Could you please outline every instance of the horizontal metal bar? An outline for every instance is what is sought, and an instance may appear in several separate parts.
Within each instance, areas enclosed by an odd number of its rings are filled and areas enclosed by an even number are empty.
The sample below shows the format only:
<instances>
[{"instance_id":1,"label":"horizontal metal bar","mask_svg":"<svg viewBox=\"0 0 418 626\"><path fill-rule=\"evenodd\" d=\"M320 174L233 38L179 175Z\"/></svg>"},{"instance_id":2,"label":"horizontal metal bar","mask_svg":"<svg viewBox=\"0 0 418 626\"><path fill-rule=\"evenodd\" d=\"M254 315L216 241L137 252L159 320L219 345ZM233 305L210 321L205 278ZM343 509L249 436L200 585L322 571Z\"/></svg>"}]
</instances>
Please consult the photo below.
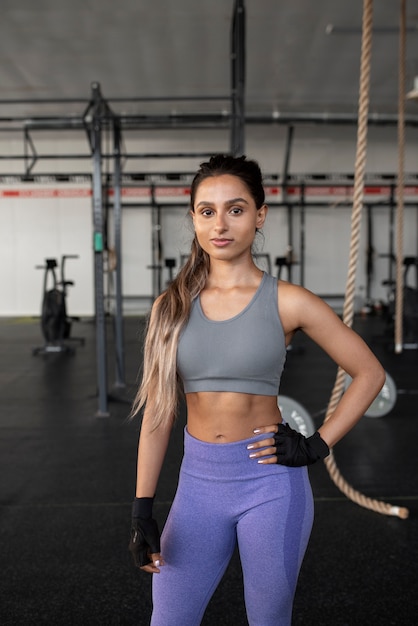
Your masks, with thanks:
<instances>
[{"instance_id":1,"label":"horizontal metal bar","mask_svg":"<svg viewBox=\"0 0 418 626\"><path fill-rule=\"evenodd\" d=\"M340 26L332 24L327 24L325 31L327 35L362 35L362 26ZM371 28L374 35L399 35L401 29L397 26L379 26ZM418 31L418 27L414 25L406 27L406 33L414 33Z\"/></svg>"},{"instance_id":2,"label":"horizontal metal bar","mask_svg":"<svg viewBox=\"0 0 418 626\"><path fill-rule=\"evenodd\" d=\"M358 114L342 113L330 113L326 112L320 113L301 113L274 111L270 114L250 114L246 115L246 124L303 124L307 123L314 124L347 125L356 125L358 121ZM371 113L368 117L368 125L397 125L398 121L398 114L376 113ZM405 116L405 125L414 126L418 125L418 115Z\"/></svg>"},{"instance_id":3,"label":"horizontal metal bar","mask_svg":"<svg viewBox=\"0 0 418 626\"><path fill-rule=\"evenodd\" d=\"M83 103L87 103L91 100L85 98L40 98L18 99L0 99L0 105L6 105L11 104L15 105L38 104L50 104Z\"/></svg>"},{"instance_id":4,"label":"horizontal metal bar","mask_svg":"<svg viewBox=\"0 0 418 626\"><path fill-rule=\"evenodd\" d=\"M63 155L51 154L37 155L36 156L36 160L76 160L91 159L93 155L89 154L69 154ZM28 159L28 155L23 154L21 155L9 155L11 154L4 155L0 154L0 160L9 160L11 161ZM108 158L113 157L113 155L107 155Z\"/></svg>"},{"instance_id":5,"label":"horizontal metal bar","mask_svg":"<svg viewBox=\"0 0 418 626\"><path fill-rule=\"evenodd\" d=\"M155 96L133 97L109 97L103 98L103 101L108 103L117 102L159 102L182 101L188 102L193 101L223 101L231 99L231 95L226 95L210 96L200 95L198 96ZM83 98L40 98L18 99L0 99L0 105L6 105L11 104L15 105L38 104L54 104L77 103L81 103L86 104L90 102L89 98Z\"/></svg>"},{"instance_id":6,"label":"horizontal metal bar","mask_svg":"<svg viewBox=\"0 0 418 626\"><path fill-rule=\"evenodd\" d=\"M195 171L165 171L148 172L128 171L123 172L121 178L124 187L143 185L148 186L151 182L161 184L167 183L170 187L175 185L182 186L194 177ZM349 173L338 172L329 174L308 173L304 174L292 174L288 176L285 187L320 187L324 186L341 187L353 187L354 174ZM77 179L91 179L92 173L83 171L62 173L50 172L32 174L0 173L0 178L5 176L11 179L24 180L35 182L43 182L46 177L58 182L72 178ZM395 193L397 185L397 174L384 173L365 173L365 187L390 187ZM265 187L284 187L279 174L267 173L263 176ZM418 174L414 172L404 172L405 186L418 185ZM110 172L104 175L110 183L114 177ZM75 180L71 182L80 182Z\"/></svg>"},{"instance_id":7,"label":"horizontal metal bar","mask_svg":"<svg viewBox=\"0 0 418 626\"><path fill-rule=\"evenodd\" d=\"M125 160L130 159L154 159L205 158L212 156L213 152L185 153L178 152L176 153L138 153L122 154L121 158ZM93 158L91 154L36 154L36 160L84 160ZM0 160L21 160L26 159L29 157L25 154L17 155L4 155L0 154ZM114 159L114 153L102 153L100 158L107 159Z\"/></svg>"},{"instance_id":8,"label":"horizontal metal bar","mask_svg":"<svg viewBox=\"0 0 418 626\"><path fill-rule=\"evenodd\" d=\"M229 124L231 113L223 111L215 113L177 114L161 115L116 115L102 116L97 118L110 129L114 119L117 119L123 129L136 130L155 128L166 129L186 128L192 125L203 129L206 125L210 127ZM245 115L245 123L250 125L285 124L317 124L340 125L356 125L358 120L357 115L349 113L306 113L273 111L272 113L250 114ZM87 120L81 117L67 116L0 116L0 123L22 123L21 127L16 126L17 131L20 127L32 130L61 130L84 129L88 126ZM373 113L368 116L368 125L395 126L398 122L398 114ZM418 115L406 115L405 120L405 126L418 126Z\"/></svg>"},{"instance_id":9,"label":"horizontal metal bar","mask_svg":"<svg viewBox=\"0 0 418 626\"><path fill-rule=\"evenodd\" d=\"M339 201L334 198L336 197L329 197L328 201L323 200L321 201L311 201L307 200L301 201L295 200L283 202L273 202L267 201L268 207L299 207L303 206L303 208L318 208L331 206L332 209L344 208L348 208L352 207L353 201ZM385 200L381 200L373 203L367 202L362 203L364 207L373 208L384 208L393 206L392 202ZM404 201L404 207L409 207L414 208L418 207L418 201L414 202Z\"/></svg>"}]
</instances>

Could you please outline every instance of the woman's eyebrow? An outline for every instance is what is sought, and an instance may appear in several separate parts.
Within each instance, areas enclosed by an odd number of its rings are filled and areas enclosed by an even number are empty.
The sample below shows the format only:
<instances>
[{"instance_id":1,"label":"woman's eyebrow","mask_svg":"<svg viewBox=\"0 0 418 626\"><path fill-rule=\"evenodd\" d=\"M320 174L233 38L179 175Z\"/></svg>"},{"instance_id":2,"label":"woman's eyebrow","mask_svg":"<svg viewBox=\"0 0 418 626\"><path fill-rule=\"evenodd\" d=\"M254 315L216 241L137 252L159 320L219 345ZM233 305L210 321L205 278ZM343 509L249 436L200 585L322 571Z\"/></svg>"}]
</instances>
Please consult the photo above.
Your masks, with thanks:
<instances>
[{"instance_id":1,"label":"woman's eyebrow","mask_svg":"<svg viewBox=\"0 0 418 626\"><path fill-rule=\"evenodd\" d=\"M229 205L231 205L239 202L243 203L248 204L248 201L243 198L239 197L238 197L226 201L224 204ZM215 203L211 201L201 201L196 205L196 209L197 208L201 206L211 206Z\"/></svg>"},{"instance_id":2,"label":"woman's eyebrow","mask_svg":"<svg viewBox=\"0 0 418 626\"><path fill-rule=\"evenodd\" d=\"M232 199L227 201L226 204L233 204L241 202L242 203L248 204L248 201L243 198L239 197Z\"/></svg>"}]
</instances>

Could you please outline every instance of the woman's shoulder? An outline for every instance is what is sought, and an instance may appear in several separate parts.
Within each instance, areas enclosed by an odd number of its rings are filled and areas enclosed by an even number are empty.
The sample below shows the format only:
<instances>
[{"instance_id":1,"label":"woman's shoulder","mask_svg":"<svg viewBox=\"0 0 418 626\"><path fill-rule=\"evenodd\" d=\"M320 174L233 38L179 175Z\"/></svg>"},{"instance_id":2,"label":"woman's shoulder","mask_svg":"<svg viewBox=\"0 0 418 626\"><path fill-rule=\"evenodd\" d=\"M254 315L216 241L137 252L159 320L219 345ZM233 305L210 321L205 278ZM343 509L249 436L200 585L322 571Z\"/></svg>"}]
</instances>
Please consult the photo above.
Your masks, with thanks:
<instances>
[{"instance_id":1,"label":"woman's shoulder","mask_svg":"<svg viewBox=\"0 0 418 626\"><path fill-rule=\"evenodd\" d=\"M278 278L278 289L279 295L283 298L302 298L311 296L315 297L313 293L301 286Z\"/></svg>"},{"instance_id":2,"label":"woman's shoulder","mask_svg":"<svg viewBox=\"0 0 418 626\"><path fill-rule=\"evenodd\" d=\"M279 280L278 295L278 304L280 313L282 317L292 321L296 327L300 327L319 318L323 319L335 315L331 308L318 296L306 288L283 280Z\"/></svg>"},{"instance_id":3,"label":"woman's shoulder","mask_svg":"<svg viewBox=\"0 0 418 626\"><path fill-rule=\"evenodd\" d=\"M282 295L284 297L300 298L302 300L308 300L313 299L322 301L321 298L305 287L291 282L280 279L278 279L278 290Z\"/></svg>"}]
</instances>

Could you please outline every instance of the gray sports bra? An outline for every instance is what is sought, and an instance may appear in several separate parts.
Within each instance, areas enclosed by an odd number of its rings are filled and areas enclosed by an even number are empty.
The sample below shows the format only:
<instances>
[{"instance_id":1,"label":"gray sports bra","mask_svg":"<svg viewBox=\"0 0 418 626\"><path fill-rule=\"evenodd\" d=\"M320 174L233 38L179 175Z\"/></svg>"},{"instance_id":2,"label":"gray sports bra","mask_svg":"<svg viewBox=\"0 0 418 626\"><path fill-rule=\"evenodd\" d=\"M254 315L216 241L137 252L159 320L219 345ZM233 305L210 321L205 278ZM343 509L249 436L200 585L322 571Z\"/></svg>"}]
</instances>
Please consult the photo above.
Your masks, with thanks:
<instances>
[{"instance_id":1,"label":"gray sports bra","mask_svg":"<svg viewBox=\"0 0 418 626\"><path fill-rule=\"evenodd\" d=\"M238 315L223 321L214 321L207 318L202 310L199 296L193 300L190 316L180 336L177 354L177 370L183 382L185 393L204 391L225 391L272 396L277 395L286 355L285 337L278 310L278 282L276 277L264 273L261 283L249 304Z\"/></svg>"}]
</instances>

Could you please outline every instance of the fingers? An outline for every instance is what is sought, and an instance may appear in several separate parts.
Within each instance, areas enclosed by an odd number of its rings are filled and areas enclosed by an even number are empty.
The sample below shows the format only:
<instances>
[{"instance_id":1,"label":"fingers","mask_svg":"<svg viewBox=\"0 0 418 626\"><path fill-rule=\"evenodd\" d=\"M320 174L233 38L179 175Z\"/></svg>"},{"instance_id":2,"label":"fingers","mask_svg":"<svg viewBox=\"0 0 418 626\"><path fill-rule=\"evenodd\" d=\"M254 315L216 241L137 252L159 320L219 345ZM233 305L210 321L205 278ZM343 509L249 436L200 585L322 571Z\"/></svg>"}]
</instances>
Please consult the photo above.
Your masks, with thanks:
<instances>
[{"instance_id":1,"label":"fingers","mask_svg":"<svg viewBox=\"0 0 418 626\"><path fill-rule=\"evenodd\" d=\"M164 561L162 558L160 553L154 553L150 555L150 557L152 559L152 563L150 563L144 566L140 567L141 570L145 572L153 574L154 573L160 573L160 569L159 568L164 565Z\"/></svg>"},{"instance_id":2,"label":"fingers","mask_svg":"<svg viewBox=\"0 0 418 626\"><path fill-rule=\"evenodd\" d=\"M258 463L262 464L266 464L277 463L277 458L276 454L277 452L273 438L270 438L257 442L248 445L247 448L250 452L249 457L252 459L256 459Z\"/></svg>"},{"instance_id":3,"label":"fingers","mask_svg":"<svg viewBox=\"0 0 418 626\"><path fill-rule=\"evenodd\" d=\"M270 464L277 463L277 452L274 438L270 437L256 442L253 442L246 447L250 451L249 458L256 459L259 464ZM277 424L261 427L254 430L254 433L258 435L266 433L267 434L276 433L278 430Z\"/></svg>"},{"instance_id":4,"label":"fingers","mask_svg":"<svg viewBox=\"0 0 418 626\"><path fill-rule=\"evenodd\" d=\"M249 457L252 459L256 459L258 463L264 464L277 463L276 454L276 447L271 445L272 440L265 440L266 442L270 442L270 444L264 444L269 446L265 447L261 450L251 450Z\"/></svg>"},{"instance_id":5,"label":"fingers","mask_svg":"<svg viewBox=\"0 0 418 626\"><path fill-rule=\"evenodd\" d=\"M257 460L257 463L260 464L277 464L278 462L278 456L273 453L274 455L267 458L262 458Z\"/></svg>"},{"instance_id":6,"label":"fingers","mask_svg":"<svg viewBox=\"0 0 418 626\"><path fill-rule=\"evenodd\" d=\"M256 442L253 442L247 446L247 449L252 450L256 450L261 448L265 448L268 446L275 446L275 441L271 436L267 438ZM278 424L274 424L268 426L255 428L253 432L257 435L276 433L278 432ZM264 454L269 454L268 452L264 452Z\"/></svg>"},{"instance_id":7,"label":"fingers","mask_svg":"<svg viewBox=\"0 0 418 626\"><path fill-rule=\"evenodd\" d=\"M274 433L278 432L278 424L276 423L271 425L263 427L259 427L255 429L254 429L253 433L257 435L265 433Z\"/></svg>"},{"instance_id":8,"label":"fingers","mask_svg":"<svg viewBox=\"0 0 418 626\"><path fill-rule=\"evenodd\" d=\"M246 446L248 450L255 451L264 448L269 448L273 447L274 449L273 454L275 451L275 440L271 437L260 441L254 442ZM265 450L264 449L261 453L257 453L257 456L264 455L273 453ZM253 458L253 452L249 455Z\"/></svg>"},{"instance_id":9,"label":"fingers","mask_svg":"<svg viewBox=\"0 0 418 626\"><path fill-rule=\"evenodd\" d=\"M152 564L148 564L150 565L143 566L139 569L142 571L152 574L156 573L160 573L160 572L159 568L158 568Z\"/></svg>"}]
</instances>

